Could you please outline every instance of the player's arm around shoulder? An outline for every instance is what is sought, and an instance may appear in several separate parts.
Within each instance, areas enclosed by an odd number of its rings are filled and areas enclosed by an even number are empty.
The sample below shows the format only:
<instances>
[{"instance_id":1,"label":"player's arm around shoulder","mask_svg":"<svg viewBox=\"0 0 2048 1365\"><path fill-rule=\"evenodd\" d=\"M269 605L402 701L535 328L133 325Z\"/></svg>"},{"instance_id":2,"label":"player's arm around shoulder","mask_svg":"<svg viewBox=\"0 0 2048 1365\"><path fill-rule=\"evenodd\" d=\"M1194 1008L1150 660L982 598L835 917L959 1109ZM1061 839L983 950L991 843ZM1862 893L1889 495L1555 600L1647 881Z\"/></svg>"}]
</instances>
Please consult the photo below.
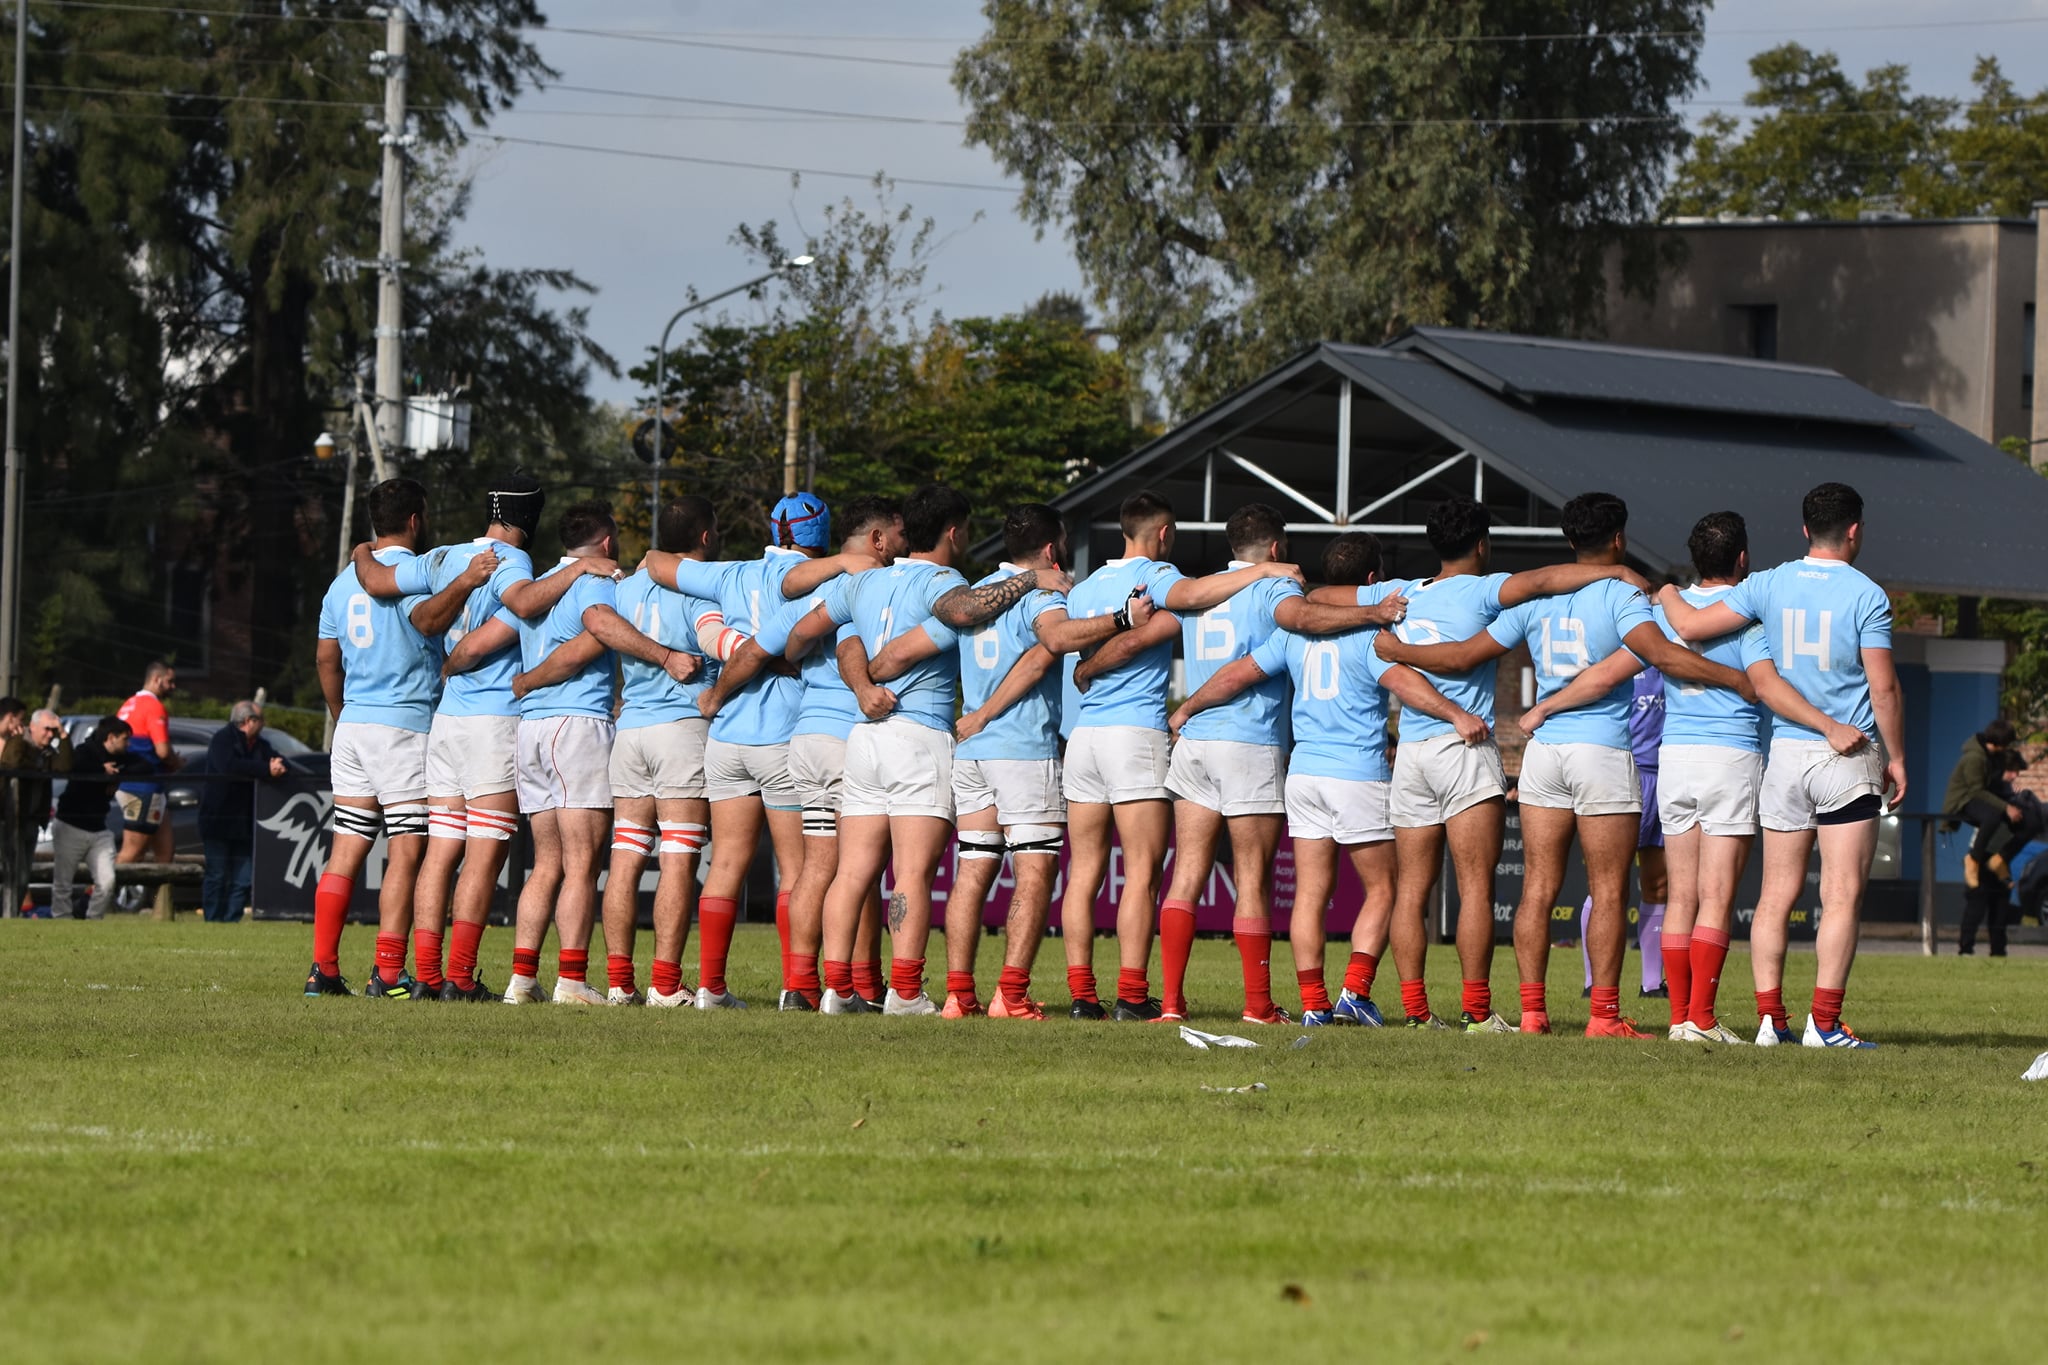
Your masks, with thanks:
<instances>
[{"instance_id":1,"label":"player's arm around shoulder","mask_svg":"<svg viewBox=\"0 0 2048 1365\"><path fill-rule=\"evenodd\" d=\"M605 647L588 631L584 631L557 646L531 670L515 673L511 685L514 697L523 698L537 689L567 681L604 653Z\"/></svg>"},{"instance_id":2,"label":"player's arm around shoulder","mask_svg":"<svg viewBox=\"0 0 2048 1365\"><path fill-rule=\"evenodd\" d=\"M1304 582L1301 569L1294 563L1268 562L1227 570L1197 578L1178 578L1167 591L1161 604L1171 611L1202 611L1212 609L1257 583L1273 578L1291 579L1298 586Z\"/></svg>"},{"instance_id":3,"label":"player's arm around shoulder","mask_svg":"<svg viewBox=\"0 0 2048 1365\"><path fill-rule=\"evenodd\" d=\"M1255 652L1233 660L1217 671L1170 715L1168 721L1169 734L1177 740L1186 723L1198 714L1226 703L1270 676Z\"/></svg>"},{"instance_id":4,"label":"player's arm around shoulder","mask_svg":"<svg viewBox=\"0 0 2048 1365\"><path fill-rule=\"evenodd\" d=\"M1171 643L1179 634L1181 622L1179 616L1170 611L1154 611L1142 626L1136 626L1113 637L1077 664L1074 678L1077 689L1085 691L1095 678L1122 666L1152 647Z\"/></svg>"},{"instance_id":5,"label":"player's arm around shoulder","mask_svg":"<svg viewBox=\"0 0 2048 1365\"><path fill-rule=\"evenodd\" d=\"M1380 675L1381 685L1401 701L1403 705L1425 715L1449 722L1467 745L1482 743L1491 736L1486 721L1448 700L1422 673L1404 665L1393 665Z\"/></svg>"}]
</instances>

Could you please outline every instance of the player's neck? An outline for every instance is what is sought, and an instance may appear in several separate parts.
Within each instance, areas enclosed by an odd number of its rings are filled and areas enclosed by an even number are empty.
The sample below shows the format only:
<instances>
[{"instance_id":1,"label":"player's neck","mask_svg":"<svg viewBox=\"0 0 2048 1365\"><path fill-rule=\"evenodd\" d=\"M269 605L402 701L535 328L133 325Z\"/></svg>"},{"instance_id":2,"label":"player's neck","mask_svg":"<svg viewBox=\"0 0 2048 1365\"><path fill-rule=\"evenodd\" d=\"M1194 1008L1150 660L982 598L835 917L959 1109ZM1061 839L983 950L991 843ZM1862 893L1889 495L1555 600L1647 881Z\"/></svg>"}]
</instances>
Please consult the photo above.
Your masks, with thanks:
<instances>
[{"instance_id":1,"label":"player's neck","mask_svg":"<svg viewBox=\"0 0 2048 1365\"><path fill-rule=\"evenodd\" d=\"M521 548L515 537L519 535L517 531L497 523L491 523L484 534L484 538L506 544L514 548Z\"/></svg>"},{"instance_id":2,"label":"player's neck","mask_svg":"<svg viewBox=\"0 0 2048 1365\"><path fill-rule=\"evenodd\" d=\"M943 544L930 550L909 552L905 557L910 560L932 563L942 567L952 567L953 560L950 548Z\"/></svg>"},{"instance_id":3,"label":"player's neck","mask_svg":"<svg viewBox=\"0 0 2048 1365\"><path fill-rule=\"evenodd\" d=\"M603 544L565 550L563 555L565 559L575 560L605 557Z\"/></svg>"},{"instance_id":4,"label":"player's neck","mask_svg":"<svg viewBox=\"0 0 2048 1365\"><path fill-rule=\"evenodd\" d=\"M1478 576L1484 572L1484 566L1477 555L1470 555L1458 559L1442 561L1437 577L1441 579L1462 576Z\"/></svg>"},{"instance_id":5,"label":"player's neck","mask_svg":"<svg viewBox=\"0 0 2048 1365\"><path fill-rule=\"evenodd\" d=\"M1836 561L1847 564L1853 562L1851 553L1847 544L1829 546L1810 543L1805 554L1810 559Z\"/></svg>"},{"instance_id":6,"label":"player's neck","mask_svg":"<svg viewBox=\"0 0 2048 1365\"><path fill-rule=\"evenodd\" d=\"M389 548L398 548L410 551L414 548L406 538L394 536L381 536L374 539L372 543L372 552L376 553Z\"/></svg>"},{"instance_id":7,"label":"player's neck","mask_svg":"<svg viewBox=\"0 0 2048 1365\"><path fill-rule=\"evenodd\" d=\"M1737 586L1741 580L1733 577L1708 577L1700 580L1699 586L1703 588L1712 587L1730 587Z\"/></svg>"}]
</instances>

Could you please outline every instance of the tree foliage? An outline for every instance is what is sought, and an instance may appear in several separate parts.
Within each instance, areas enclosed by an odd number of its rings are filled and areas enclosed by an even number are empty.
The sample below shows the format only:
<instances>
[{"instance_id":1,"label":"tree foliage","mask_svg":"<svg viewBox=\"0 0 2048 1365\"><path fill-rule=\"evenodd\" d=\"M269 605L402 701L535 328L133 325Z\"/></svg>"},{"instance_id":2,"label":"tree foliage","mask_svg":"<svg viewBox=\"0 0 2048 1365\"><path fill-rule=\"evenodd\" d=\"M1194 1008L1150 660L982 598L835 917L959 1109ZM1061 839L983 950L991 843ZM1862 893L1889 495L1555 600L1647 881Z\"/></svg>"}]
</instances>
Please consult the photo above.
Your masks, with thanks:
<instances>
[{"instance_id":1,"label":"tree foliage","mask_svg":"<svg viewBox=\"0 0 2048 1365\"><path fill-rule=\"evenodd\" d=\"M1225 5L1203 0L986 0L987 33L957 59L954 82L970 108L968 135L1024 183L1019 208L1030 222L1068 233L1093 294L1125 346L1145 355L1182 405L1213 397L1321 338L1376 343L1413 324L1455 324L1550 332L1583 332L1599 318L1603 253L1618 241L1630 252L1630 280L1645 284L1652 246L1620 230L1649 216L1684 133L1670 106L1694 89L1705 0L1275 0Z\"/></svg>"}]
</instances>

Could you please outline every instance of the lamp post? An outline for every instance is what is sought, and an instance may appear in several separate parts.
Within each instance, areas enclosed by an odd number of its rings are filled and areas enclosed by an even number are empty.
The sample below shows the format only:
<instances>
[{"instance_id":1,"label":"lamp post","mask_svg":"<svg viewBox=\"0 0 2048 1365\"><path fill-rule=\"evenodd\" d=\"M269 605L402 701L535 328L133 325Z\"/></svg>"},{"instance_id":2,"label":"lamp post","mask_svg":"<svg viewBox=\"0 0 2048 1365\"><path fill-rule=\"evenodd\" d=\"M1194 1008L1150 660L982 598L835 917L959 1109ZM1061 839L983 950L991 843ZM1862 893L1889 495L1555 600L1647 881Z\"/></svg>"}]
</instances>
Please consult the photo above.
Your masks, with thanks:
<instances>
[{"instance_id":1,"label":"lamp post","mask_svg":"<svg viewBox=\"0 0 2048 1365\"><path fill-rule=\"evenodd\" d=\"M674 313L664 327L657 350L657 363L652 465L650 477L650 549L658 549L658 525L660 502L666 355L673 327L684 317L732 295L751 290L792 270L808 267L815 259L809 255L799 255L785 261L770 271L750 280L685 306Z\"/></svg>"}]
</instances>

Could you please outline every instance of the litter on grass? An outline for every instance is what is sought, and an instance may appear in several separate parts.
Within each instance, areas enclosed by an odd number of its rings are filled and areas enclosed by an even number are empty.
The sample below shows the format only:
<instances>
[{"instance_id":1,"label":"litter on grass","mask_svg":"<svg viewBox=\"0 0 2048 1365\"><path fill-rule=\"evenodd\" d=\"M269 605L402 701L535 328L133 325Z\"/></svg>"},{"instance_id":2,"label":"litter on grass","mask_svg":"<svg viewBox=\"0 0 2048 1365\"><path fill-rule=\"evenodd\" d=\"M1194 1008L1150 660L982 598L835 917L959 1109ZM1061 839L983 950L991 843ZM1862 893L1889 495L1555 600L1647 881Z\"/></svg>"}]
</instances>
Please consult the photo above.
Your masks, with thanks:
<instances>
[{"instance_id":1,"label":"litter on grass","mask_svg":"<svg viewBox=\"0 0 2048 1365\"><path fill-rule=\"evenodd\" d=\"M2048 1080L2048 1051L2038 1056L2024 1074L2022 1079L2028 1081L2037 1081Z\"/></svg>"},{"instance_id":2,"label":"litter on grass","mask_svg":"<svg viewBox=\"0 0 2048 1365\"><path fill-rule=\"evenodd\" d=\"M1250 1039L1235 1035L1221 1035L1207 1033L1182 1025L1179 1030L1180 1038L1190 1046L1202 1050L1218 1047L1254 1048L1259 1045Z\"/></svg>"},{"instance_id":3,"label":"litter on grass","mask_svg":"<svg viewBox=\"0 0 2048 1365\"><path fill-rule=\"evenodd\" d=\"M1310 1036L1305 1034L1296 1038L1290 1046L1292 1049L1297 1050L1304 1048L1310 1044Z\"/></svg>"},{"instance_id":4,"label":"litter on grass","mask_svg":"<svg viewBox=\"0 0 2048 1365\"><path fill-rule=\"evenodd\" d=\"M1265 1083L1260 1082L1236 1087L1223 1087L1204 1085L1199 1088L1204 1092L1219 1094L1248 1094L1265 1092L1268 1088Z\"/></svg>"}]
</instances>

